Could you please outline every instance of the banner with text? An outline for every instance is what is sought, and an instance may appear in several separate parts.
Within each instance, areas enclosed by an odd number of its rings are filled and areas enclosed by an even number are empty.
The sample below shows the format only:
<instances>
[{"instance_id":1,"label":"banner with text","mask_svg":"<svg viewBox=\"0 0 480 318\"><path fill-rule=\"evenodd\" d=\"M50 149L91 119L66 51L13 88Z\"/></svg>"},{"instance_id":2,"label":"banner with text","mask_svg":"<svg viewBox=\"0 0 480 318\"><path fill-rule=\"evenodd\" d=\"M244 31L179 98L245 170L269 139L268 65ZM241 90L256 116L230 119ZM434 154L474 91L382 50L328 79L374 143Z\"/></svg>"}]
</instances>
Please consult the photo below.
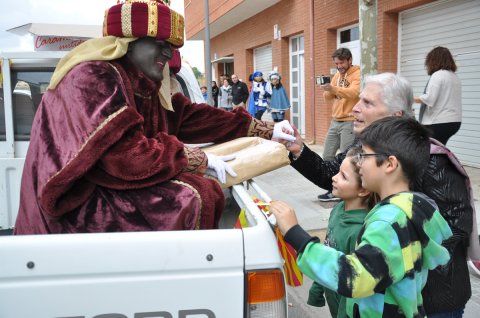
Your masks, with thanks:
<instances>
[{"instance_id":1,"label":"banner with text","mask_svg":"<svg viewBox=\"0 0 480 318\"><path fill-rule=\"evenodd\" d=\"M40 36L34 35L34 51L69 51L89 39L90 38L72 37L46 36Z\"/></svg>"}]
</instances>

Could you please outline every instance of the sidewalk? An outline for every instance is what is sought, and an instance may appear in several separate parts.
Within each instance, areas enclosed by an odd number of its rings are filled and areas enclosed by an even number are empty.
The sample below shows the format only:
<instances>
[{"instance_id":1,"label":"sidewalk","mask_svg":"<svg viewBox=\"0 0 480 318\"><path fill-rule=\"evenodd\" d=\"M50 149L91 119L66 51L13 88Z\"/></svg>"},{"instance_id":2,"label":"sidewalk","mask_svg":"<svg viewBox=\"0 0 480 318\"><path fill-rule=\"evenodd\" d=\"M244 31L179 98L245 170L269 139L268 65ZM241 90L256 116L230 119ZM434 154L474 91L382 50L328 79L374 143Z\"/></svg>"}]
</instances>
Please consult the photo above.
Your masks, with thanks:
<instances>
[{"instance_id":1,"label":"sidewalk","mask_svg":"<svg viewBox=\"0 0 480 318\"><path fill-rule=\"evenodd\" d=\"M331 209L335 203L322 203L318 201L317 195L326 192L310 182L294 169L290 166L287 166L255 178L257 182L262 188L273 199L280 199L285 201L292 205L296 211L298 220L301 226L314 235L321 237L324 235L324 230L327 226L329 216ZM323 317L330 317L329 312L327 307L318 308L306 305L308 294L308 290L312 282L309 278L305 278L304 286L294 288L288 288L289 300L294 307L289 308L289 317L300 317L304 318ZM466 307L465 311L464 318L474 318L479 316L480 308L480 279L471 275L472 296ZM477 220L478 227L480 228L480 169L476 168L466 167L465 168L471 179L474 195ZM307 145L313 150L319 154L323 153L323 145Z\"/></svg>"}]
</instances>

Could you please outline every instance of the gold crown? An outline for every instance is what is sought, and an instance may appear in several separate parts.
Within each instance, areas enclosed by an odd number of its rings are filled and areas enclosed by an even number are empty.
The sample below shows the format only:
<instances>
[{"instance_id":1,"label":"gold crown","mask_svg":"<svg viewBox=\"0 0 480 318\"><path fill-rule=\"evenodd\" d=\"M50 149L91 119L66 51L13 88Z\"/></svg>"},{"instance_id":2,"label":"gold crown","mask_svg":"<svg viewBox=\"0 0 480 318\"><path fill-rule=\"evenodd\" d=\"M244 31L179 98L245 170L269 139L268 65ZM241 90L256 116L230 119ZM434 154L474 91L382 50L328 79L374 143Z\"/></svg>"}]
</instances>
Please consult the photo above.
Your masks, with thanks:
<instances>
[{"instance_id":1,"label":"gold crown","mask_svg":"<svg viewBox=\"0 0 480 318\"><path fill-rule=\"evenodd\" d=\"M122 1L117 1L117 4L106 10L105 15L103 29L103 35L106 36L110 35L120 37L152 37L160 40L164 40L177 47L183 46L184 40L184 19L182 15L169 8L170 0L124 0Z\"/></svg>"}]
</instances>

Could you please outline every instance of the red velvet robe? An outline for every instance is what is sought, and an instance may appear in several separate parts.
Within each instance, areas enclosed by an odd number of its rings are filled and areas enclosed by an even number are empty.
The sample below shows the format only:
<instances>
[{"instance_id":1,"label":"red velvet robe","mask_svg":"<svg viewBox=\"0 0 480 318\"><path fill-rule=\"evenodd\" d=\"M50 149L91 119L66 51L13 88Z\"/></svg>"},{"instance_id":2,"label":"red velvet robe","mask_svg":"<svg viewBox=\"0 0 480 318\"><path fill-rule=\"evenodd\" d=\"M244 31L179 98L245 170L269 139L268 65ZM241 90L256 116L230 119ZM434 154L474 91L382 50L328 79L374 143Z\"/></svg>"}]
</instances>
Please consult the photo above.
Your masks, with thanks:
<instances>
[{"instance_id":1,"label":"red velvet robe","mask_svg":"<svg viewBox=\"0 0 480 318\"><path fill-rule=\"evenodd\" d=\"M224 206L223 192L217 181L207 178L195 171L187 172L196 158L187 158L189 153L184 151L184 143L222 142L247 135L253 123L251 116L242 109L233 113L223 111L204 104L193 104L180 93L171 97L175 112L165 110L160 104L157 93L159 87L136 70L125 57L112 63L98 61L82 63L73 68L63 79L56 88L45 93L34 120L29 148L22 178L20 206L14 234L168 230L208 228L216 227Z\"/></svg>"}]
</instances>

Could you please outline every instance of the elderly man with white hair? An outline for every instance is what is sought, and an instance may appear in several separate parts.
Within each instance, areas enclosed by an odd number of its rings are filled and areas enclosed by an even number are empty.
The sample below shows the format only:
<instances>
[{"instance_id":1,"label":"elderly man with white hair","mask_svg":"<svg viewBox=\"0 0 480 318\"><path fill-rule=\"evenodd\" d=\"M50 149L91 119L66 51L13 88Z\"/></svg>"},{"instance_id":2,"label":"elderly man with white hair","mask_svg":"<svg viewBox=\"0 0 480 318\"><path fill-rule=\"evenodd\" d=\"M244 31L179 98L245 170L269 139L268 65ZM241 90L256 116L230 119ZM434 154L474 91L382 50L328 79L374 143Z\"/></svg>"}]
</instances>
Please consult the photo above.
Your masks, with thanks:
<instances>
[{"instance_id":1,"label":"elderly man with white hair","mask_svg":"<svg viewBox=\"0 0 480 318\"><path fill-rule=\"evenodd\" d=\"M471 295L471 288L467 262L467 250L472 229L474 207L471 201L472 195L469 178L461 165L453 154L444 145L431 138L431 153L426 172L415 181L414 191L422 192L435 200L443 217L447 220L453 232L453 236L441 244L448 249L451 259L447 265L438 267L430 272L425 286L422 292L425 311L428 317L462 317L465 306ZM366 78L364 88L360 95L360 101L353 107L354 121L354 133L358 134L373 122L387 116L412 116L413 93L410 83L403 77L390 73L383 73ZM321 157L306 146L297 131L295 131L296 141L292 143L287 143L290 153L291 165L304 176L316 185L326 189L332 190L332 177L338 173L340 164L344 160L346 152L338 154L332 161L324 161ZM359 143L355 140L352 146Z\"/></svg>"}]
</instances>

